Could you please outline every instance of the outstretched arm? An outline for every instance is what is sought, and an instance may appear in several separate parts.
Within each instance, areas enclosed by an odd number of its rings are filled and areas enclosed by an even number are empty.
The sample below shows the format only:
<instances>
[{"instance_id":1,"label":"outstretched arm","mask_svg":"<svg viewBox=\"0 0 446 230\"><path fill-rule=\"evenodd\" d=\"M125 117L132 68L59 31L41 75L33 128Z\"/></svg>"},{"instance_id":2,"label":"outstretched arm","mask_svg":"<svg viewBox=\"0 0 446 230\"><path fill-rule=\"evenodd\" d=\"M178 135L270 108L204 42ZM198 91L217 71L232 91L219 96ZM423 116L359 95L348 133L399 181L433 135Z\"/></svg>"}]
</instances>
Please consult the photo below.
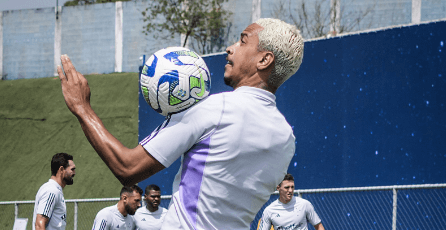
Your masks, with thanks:
<instances>
[{"instance_id":1,"label":"outstretched arm","mask_svg":"<svg viewBox=\"0 0 446 230\"><path fill-rule=\"evenodd\" d=\"M97 153L123 185L131 185L141 181L149 177L165 167L154 158L140 145L133 149L127 148L108 131L91 107L90 102L90 90L87 80L81 73L77 72L71 61L67 55L62 55L61 60L63 68L59 66L57 68L65 101L70 111L78 118L85 135Z\"/></svg>"}]
</instances>

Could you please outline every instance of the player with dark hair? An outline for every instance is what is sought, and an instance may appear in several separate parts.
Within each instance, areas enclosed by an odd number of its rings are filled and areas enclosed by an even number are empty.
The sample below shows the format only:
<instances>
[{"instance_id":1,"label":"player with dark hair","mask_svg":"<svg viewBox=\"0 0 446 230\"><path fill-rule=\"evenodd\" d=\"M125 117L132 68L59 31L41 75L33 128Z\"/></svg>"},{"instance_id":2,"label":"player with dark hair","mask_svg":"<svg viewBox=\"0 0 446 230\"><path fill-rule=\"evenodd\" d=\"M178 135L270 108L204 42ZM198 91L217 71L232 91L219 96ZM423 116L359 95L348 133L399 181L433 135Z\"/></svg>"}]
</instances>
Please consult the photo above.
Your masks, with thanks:
<instances>
[{"instance_id":1,"label":"player with dark hair","mask_svg":"<svg viewBox=\"0 0 446 230\"><path fill-rule=\"evenodd\" d=\"M297 27L276 19L260 19L247 27L241 34L240 40L226 49L227 54L224 77L225 83L234 88L234 91L211 95L197 104L182 112L170 115L166 119L153 133L142 140L137 147L131 149L124 146L107 130L90 105L90 89L84 76L75 69L69 58L63 54L61 58L63 69L59 66L58 71L64 97L68 108L78 119L87 138L99 155L122 184L133 184L143 180L169 166L181 156L182 164L173 184L173 194L168 213L164 219L162 229L247 229L257 213L283 178L295 151L295 139L292 128L277 108L275 93L279 86L295 73L302 62L304 42Z\"/></svg>"},{"instance_id":2,"label":"player with dark hair","mask_svg":"<svg viewBox=\"0 0 446 230\"><path fill-rule=\"evenodd\" d=\"M325 229L321 222L321 220L315 211L314 208L310 202L299 197L294 197L294 179L291 174L287 174L282 182L276 187L279 192L279 199L278 199L265 208L259 226L259 230L270 230L272 225L276 230L281 229L308 230L308 222L312 224L316 230L323 230Z\"/></svg>"},{"instance_id":3,"label":"player with dark hair","mask_svg":"<svg viewBox=\"0 0 446 230\"><path fill-rule=\"evenodd\" d=\"M125 229L132 230L136 228L133 216L138 208L140 207L141 196L143 192L141 188L136 185L130 186L124 186L121 190L120 195L120 199L116 205L110 206L103 209L98 212L94 221L93 225L92 230L102 230Z\"/></svg>"},{"instance_id":4,"label":"player with dark hair","mask_svg":"<svg viewBox=\"0 0 446 230\"><path fill-rule=\"evenodd\" d=\"M165 216L167 212L167 208L159 207L161 199L161 192L159 186L154 184L146 186L144 198L147 206L139 208L136 212L134 216L137 228L140 230L160 230Z\"/></svg>"},{"instance_id":5,"label":"player with dark hair","mask_svg":"<svg viewBox=\"0 0 446 230\"><path fill-rule=\"evenodd\" d=\"M66 153L57 153L52 157L51 164L51 173L52 175L48 182L47 182L40 187L36 195L34 208L32 230L42 230L65 229L66 225L66 206L62 190L67 185L73 185L73 178L76 174L75 169L75 165L73 161L73 156Z\"/></svg>"}]
</instances>

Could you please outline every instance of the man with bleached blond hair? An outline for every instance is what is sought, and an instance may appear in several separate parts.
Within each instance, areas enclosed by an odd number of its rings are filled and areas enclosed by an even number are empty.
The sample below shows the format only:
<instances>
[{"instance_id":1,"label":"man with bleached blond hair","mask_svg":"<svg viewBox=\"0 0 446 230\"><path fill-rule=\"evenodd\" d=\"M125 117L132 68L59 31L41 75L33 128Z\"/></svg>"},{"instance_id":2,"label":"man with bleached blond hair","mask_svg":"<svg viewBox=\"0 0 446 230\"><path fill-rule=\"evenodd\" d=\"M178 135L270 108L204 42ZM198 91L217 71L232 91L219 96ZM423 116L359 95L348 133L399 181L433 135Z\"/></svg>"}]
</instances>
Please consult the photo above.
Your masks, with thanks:
<instances>
[{"instance_id":1,"label":"man with bleached blond hair","mask_svg":"<svg viewBox=\"0 0 446 230\"><path fill-rule=\"evenodd\" d=\"M304 42L296 27L276 19L261 19L246 28L241 34L240 40L226 49L227 55L224 77L225 83L234 88L234 92L226 92L212 95L186 110L169 116L154 132L145 138L133 149L124 146L108 132L99 118L90 106L90 89L84 76L76 71L70 60L65 54L61 58L66 75L60 67L58 69L65 101L71 112L77 117L86 136L97 152L117 178L124 184L133 184L145 179L167 167L181 157L182 164L173 184L172 200L161 229L247 229L257 213L284 176L295 151L295 139L292 128L277 108L275 93L279 86L296 72L302 62Z\"/></svg>"}]
</instances>

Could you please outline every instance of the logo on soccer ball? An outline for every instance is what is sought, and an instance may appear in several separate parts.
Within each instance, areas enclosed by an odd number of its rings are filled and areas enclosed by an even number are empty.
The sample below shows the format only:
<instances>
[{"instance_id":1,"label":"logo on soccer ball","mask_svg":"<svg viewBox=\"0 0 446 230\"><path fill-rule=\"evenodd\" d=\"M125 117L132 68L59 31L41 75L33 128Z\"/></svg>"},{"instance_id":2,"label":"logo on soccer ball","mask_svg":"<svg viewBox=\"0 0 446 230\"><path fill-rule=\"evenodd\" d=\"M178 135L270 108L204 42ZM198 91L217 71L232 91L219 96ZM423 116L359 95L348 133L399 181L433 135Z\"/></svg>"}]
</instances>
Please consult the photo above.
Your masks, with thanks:
<instances>
[{"instance_id":1,"label":"logo on soccer ball","mask_svg":"<svg viewBox=\"0 0 446 230\"><path fill-rule=\"evenodd\" d=\"M141 87L141 91L147 103L157 112L165 116L169 114L177 113L185 110L195 104L209 95L211 82L209 69L202 58L194 52L184 47L169 47L155 52L147 61L142 69L140 79Z\"/></svg>"}]
</instances>

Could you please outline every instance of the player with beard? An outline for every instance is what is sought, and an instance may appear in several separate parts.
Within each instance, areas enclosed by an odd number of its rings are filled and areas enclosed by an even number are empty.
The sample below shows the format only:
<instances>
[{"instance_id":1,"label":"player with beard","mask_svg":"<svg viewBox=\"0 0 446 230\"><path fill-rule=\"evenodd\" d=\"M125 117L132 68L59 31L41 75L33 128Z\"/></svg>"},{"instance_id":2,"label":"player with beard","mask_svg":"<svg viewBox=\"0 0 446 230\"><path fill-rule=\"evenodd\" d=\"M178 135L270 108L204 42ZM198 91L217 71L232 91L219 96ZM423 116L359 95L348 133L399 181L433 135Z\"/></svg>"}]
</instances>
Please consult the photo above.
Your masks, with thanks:
<instances>
[{"instance_id":1,"label":"player with beard","mask_svg":"<svg viewBox=\"0 0 446 230\"><path fill-rule=\"evenodd\" d=\"M146 206L141 208L136 211L135 217L136 225L138 230L160 230L165 216L167 212L167 208L159 207L161 198L161 192L159 186L154 184L150 184L152 185L147 186L145 190L144 200L146 201Z\"/></svg>"},{"instance_id":2,"label":"player with beard","mask_svg":"<svg viewBox=\"0 0 446 230\"><path fill-rule=\"evenodd\" d=\"M132 187L124 186L121 190L120 195L120 199L116 205L110 206L103 209L97 213L92 229L93 230L110 230L114 229L131 230L136 229L135 222L133 216L138 208L142 205L140 203L143 190L136 185L130 186Z\"/></svg>"},{"instance_id":3,"label":"player with beard","mask_svg":"<svg viewBox=\"0 0 446 230\"><path fill-rule=\"evenodd\" d=\"M73 156L66 153L57 153L52 157L51 164L51 169L52 175L48 182L47 182L41 186L36 195L33 217L33 222L32 226L33 230L64 230L66 226L66 206L62 190L67 185L73 185L73 178L76 174L75 169L75 165L73 161Z\"/></svg>"}]
</instances>

